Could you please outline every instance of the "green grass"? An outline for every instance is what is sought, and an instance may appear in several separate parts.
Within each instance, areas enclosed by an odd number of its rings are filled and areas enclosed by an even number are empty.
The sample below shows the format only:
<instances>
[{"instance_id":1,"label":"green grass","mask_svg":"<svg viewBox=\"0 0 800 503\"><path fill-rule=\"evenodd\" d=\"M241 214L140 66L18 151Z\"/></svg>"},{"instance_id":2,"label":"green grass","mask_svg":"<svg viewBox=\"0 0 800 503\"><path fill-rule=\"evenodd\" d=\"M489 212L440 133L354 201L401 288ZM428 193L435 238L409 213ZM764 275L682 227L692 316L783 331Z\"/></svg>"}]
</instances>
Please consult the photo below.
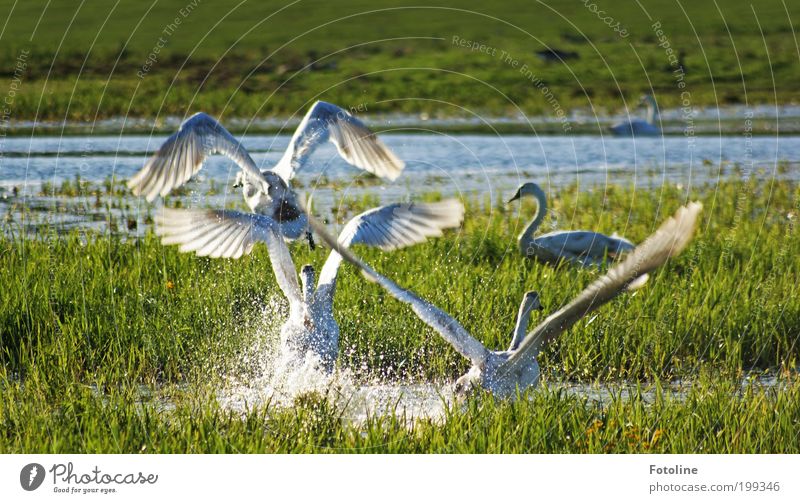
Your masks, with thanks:
<instances>
[{"instance_id":1,"label":"green grass","mask_svg":"<svg viewBox=\"0 0 800 503\"><path fill-rule=\"evenodd\" d=\"M378 416L362 425L348 423L334 405L310 396L289 409L260 405L242 416L222 408L214 399L221 370L237 364L237 356L252 343L262 304L277 293L265 249L237 261L200 259L161 245L151 233L140 239L79 233L0 239L0 408L0 452L321 452L341 451L402 452L798 452L800 385L797 380L800 335L799 236L800 188L791 182L726 182L687 190L666 186L648 193L618 186L579 192L570 187L550 195L559 227L616 231L638 242L686 200L698 198L705 204L701 225L691 247L653 276L644 290L618 298L567 332L542 354L543 372L548 382L627 382L657 389L676 378L693 382L685 399L657 391L654 399L616 397L602 405L562 393L557 384L518 403L496 402L487 396L469 399L465 407L451 410L443 424L421 421L408 430L402 418ZM362 248L358 252L385 273L457 317L462 324L490 348L506 347L521 294L530 288L539 291L547 311L556 309L586 286L599 273L536 264L519 256L513 240L533 208L526 203L521 217L517 211L470 200L464 229L430 243L390 254ZM348 267L343 267L335 304L342 333L341 367L370 369L360 380L396 376L413 381L452 381L468 364L404 307ZM745 374L753 372L782 376L781 388L737 387ZM293 244L295 262L321 264L328 253ZM348 201L352 212L368 202ZM164 399L176 407L162 412Z\"/></svg>"},{"instance_id":2,"label":"green grass","mask_svg":"<svg viewBox=\"0 0 800 503\"><path fill-rule=\"evenodd\" d=\"M798 102L799 54L795 30L800 10L779 0L708 2L647 1L645 10L626 0L601 1L605 13L625 27L630 36L622 39L579 0L534 2L453 0L426 2L427 8L412 0L331 2L304 0L289 6L285 2L200 1L185 18L180 13L191 0L161 0L157 2L16 2L0 1L0 22L6 21L0 48L2 94L12 86L15 64L23 50L29 55L8 111L11 119L68 119L90 121L100 117L181 115L199 110L229 117L285 116L302 112L313 99L321 98L368 113L383 112L427 113L436 116L555 114L555 108L519 69L524 64L551 89L559 107L619 111L645 91L654 93L662 107L680 107L682 90L689 91L694 106L712 105ZM672 50L685 52L686 89L679 89L664 50L651 24L660 21ZM144 78L137 77L168 23L177 16L182 23L168 36ZM545 63L533 54L547 46L577 53L579 58L560 63ZM471 51L452 43L454 36L495 48L495 55ZM517 67L503 60L503 51L519 62Z\"/></svg>"}]
</instances>

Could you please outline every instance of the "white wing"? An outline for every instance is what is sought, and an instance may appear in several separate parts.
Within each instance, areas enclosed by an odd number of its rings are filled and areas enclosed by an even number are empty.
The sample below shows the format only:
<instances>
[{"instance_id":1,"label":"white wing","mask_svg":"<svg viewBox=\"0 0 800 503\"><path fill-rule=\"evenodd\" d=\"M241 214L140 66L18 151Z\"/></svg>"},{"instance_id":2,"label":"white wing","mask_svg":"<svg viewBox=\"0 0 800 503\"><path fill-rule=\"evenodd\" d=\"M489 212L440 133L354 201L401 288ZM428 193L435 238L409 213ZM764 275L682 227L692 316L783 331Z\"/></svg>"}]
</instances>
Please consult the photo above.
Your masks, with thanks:
<instances>
[{"instance_id":1,"label":"white wing","mask_svg":"<svg viewBox=\"0 0 800 503\"><path fill-rule=\"evenodd\" d=\"M340 233L338 240L344 246L361 243L388 251L423 242L426 238L442 236L442 229L459 227L464 218L464 206L456 198L433 203L395 203L372 209L359 214L348 222Z\"/></svg>"},{"instance_id":2,"label":"white wing","mask_svg":"<svg viewBox=\"0 0 800 503\"><path fill-rule=\"evenodd\" d=\"M393 180L398 178L405 164L389 150L366 125L345 110L335 105L318 100L309 110L295 132L286 151L274 170L286 181L291 180L298 169L302 168L316 148L328 139L336 146L340 156L352 165L381 177Z\"/></svg>"},{"instance_id":3,"label":"white wing","mask_svg":"<svg viewBox=\"0 0 800 503\"><path fill-rule=\"evenodd\" d=\"M428 238L441 236L444 229L458 227L463 220L464 208L460 201L453 199L433 203L396 203L369 210L358 215L350 220L339 234L338 241L341 245L347 247L359 243L389 251L421 243ZM324 265L319 280L318 289L332 297L338 270L342 257L333 250Z\"/></svg>"},{"instance_id":4,"label":"white wing","mask_svg":"<svg viewBox=\"0 0 800 503\"><path fill-rule=\"evenodd\" d=\"M260 241L266 243L277 282L289 300L293 301L301 299L294 265L277 223L267 216L233 211L175 209L163 208L156 218L156 233L162 237L162 244L166 245L179 244L181 253L194 251L198 256L208 256L212 258L238 258L250 252L255 242Z\"/></svg>"},{"instance_id":5,"label":"white wing","mask_svg":"<svg viewBox=\"0 0 800 503\"><path fill-rule=\"evenodd\" d=\"M511 372L516 366L529 362L537 356L542 346L567 329L584 316L615 297L638 278L664 264L669 258L678 254L687 246L692 237L696 222L702 205L696 202L681 208L654 233L632 252L628 254L625 260L588 286L582 293L567 305L547 318L528 334L517 350L498 372Z\"/></svg>"},{"instance_id":6,"label":"white wing","mask_svg":"<svg viewBox=\"0 0 800 503\"><path fill-rule=\"evenodd\" d=\"M392 281L378 273L352 253L349 248L343 246L329 234L323 225L314 218L309 216L309 223L316 234L320 237L335 251L342 255L344 259L360 268L364 273L377 282L393 296L402 302L409 304L420 319L434 329L462 355L476 365L484 364L490 353L482 344L471 336L454 318L432 304L420 298L412 292L402 288Z\"/></svg>"},{"instance_id":7,"label":"white wing","mask_svg":"<svg viewBox=\"0 0 800 503\"><path fill-rule=\"evenodd\" d=\"M634 249L635 245L626 239L615 236L608 236L604 234L592 231L579 230L575 231L556 231L538 236L534 240L536 246L544 247L551 251L554 255L568 259L579 264L599 263L607 257L612 260L617 258L623 253Z\"/></svg>"},{"instance_id":8,"label":"white wing","mask_svg":"<svg viewBox=\"0 0 800 503\"><path fill-rule=\"evenodd\" d=\"M266 181L247 151L224 127L211 117L203 113L197 113L182 123L178 131L169 137L153 156L149 159L143 168L127 182L134 195L144 195L147 200L152 202L158 195L165 196L173 189L182 185L198 172L207 157L214 154L222 154L232 160L254 180Z\"/></svg>"}]
</instances>

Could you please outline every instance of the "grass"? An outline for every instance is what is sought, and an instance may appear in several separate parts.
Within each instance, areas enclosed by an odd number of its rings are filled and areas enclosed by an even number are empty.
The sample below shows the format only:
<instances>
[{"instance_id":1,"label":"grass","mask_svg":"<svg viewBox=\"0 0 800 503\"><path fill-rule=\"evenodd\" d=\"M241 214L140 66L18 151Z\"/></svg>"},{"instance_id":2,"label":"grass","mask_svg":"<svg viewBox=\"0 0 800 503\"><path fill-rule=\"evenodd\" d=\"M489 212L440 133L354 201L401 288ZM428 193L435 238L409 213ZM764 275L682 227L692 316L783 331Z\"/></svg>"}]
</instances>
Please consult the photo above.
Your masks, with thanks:
<instances>
[{"instance_id":1,"label":"grass","mask_svg":"<svg viewBox=\"0 0 800 503\"><path fill-rule=\"evenodd\" d=\"M686 190L667 186L647 193L616 185L580 192L571 187L551 194L553 214L560 228L590 228L641 240L687 199L701 199L705 208L697 238L683 254L656 273L644 290L619 298L567 332L542 355L543 372L549 382L625 382L656 390L653 398L615 396L604 405L566 394L556 385L517 403L495 402L489 396L471 398L464 407L451 408L444 422L419 421L409 430L402 417L377 415L360 425L345 420L337 407L311 394L287 409L262 403L242 415L224 408L213 398L224 373L240 363L237 356L251 344L265 303L274 299L276 288L265 250L259 248L239 262L198 258L161 245L151 232L138 239L80 231L15 238L10 223L0 241L0 402L0 452L798 452L800 386L797 377L800 335L799 236L795 222L800 212L800 187L790 182L728 182ZM465 228L433 242L387 255L367 248L358 251L378 268L452 314L489 347L506 347L520 297L528 289L540 291L546 310L556 309L588 284L598 273L536 264L520 257L512 242L533 208L526 204L522 213L469 199ZM341 367L366 370L357 379L453 380L468 364L405 308L346 266L341 273L336 305L342 336ZM745 375L765 373L781 377L781 388L738 387ZM328 253L294 244L295 262L320 265ZM684 399L658 390L676 378L693 383ZM347 207L352 213L370 201L351 200Z\"/></svg>"},{"instance_id":2,"label":"grass","mask_svg":"<svg viewBox=\"0 0 800 503\"><path fill-rule=\"evenodd\" d=\"M624 0L608 0L602 6L607 15L626 29L628 36L623 39L581 1L557 0L535 2L525 6L509 0L488 3L469 0L428 2L423 9L415 0L351 1L345 5L317 0L303 0L297 3L181 0L61 3L0 1L0 20L5 21L0 49L2 95L11 94L7 114L14 120L40 119L89 121L114 116L157 117L204 111L228 117L288 116L302 111L317 97L366 113L386 112L425 113L433 117L533 114L555 116L559 108L616 112L633 105L642 92L654 93L661 107L682 107L685 90L693 106L798 102L799 54L795 29L800 11L782 0L706 2L647 1L646 9ZM541 61L534 52L549 47L576 53L577 58L555 63ZM680 88L664 46L682 54L686 88ZM552 100L521 71L523 64L554 93ZM474 51L453 42L454 37L487 46L486 51ZM176 16L182 21L172 33L163 31ZM651 26L660 21L667 43Z\"/></svg>"}]
</instances>

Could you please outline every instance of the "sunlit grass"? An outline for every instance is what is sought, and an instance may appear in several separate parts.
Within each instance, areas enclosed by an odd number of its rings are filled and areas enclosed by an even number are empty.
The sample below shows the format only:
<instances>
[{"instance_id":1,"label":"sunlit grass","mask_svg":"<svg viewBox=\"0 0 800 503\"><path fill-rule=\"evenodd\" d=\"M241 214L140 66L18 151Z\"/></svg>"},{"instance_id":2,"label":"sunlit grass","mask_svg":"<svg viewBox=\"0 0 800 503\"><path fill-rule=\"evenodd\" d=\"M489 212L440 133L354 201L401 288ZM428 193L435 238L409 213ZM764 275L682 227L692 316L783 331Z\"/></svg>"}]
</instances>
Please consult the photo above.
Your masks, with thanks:
<instances>
[{"instance_id":1,"label":"sunlit grass","mask_svg":"<svg viewBox=\"0 0 800 503\"><path fill-rule=\"evenodd\" d=\"M343 5L315 0L307 0L282 11L275 3L199 2L139 77L166 25L190 2L183 0L163 0L155 4L124 2L79 9L72 5L54 6L47 2L4 3L3 14L9 14L0 54L5 72L0 78L4 91L13 83L15 65L23 51L28 51L22 82L15 91L12 119L87 120L110 117L147 117L188 114L201 110L225 117L284 117L301 112L317 97L369 113L390 112L469 117L472 112L493 116L556 115L555 107L521 70L523 65L551 90L563 111L577 108L602 113L633 109L640 93L655 93L661 107L680 107L686 90L693 106L789 103L798 100L797 48L793 30L798 24L798 11L778 0L763 0L754 8L745 0L677 5L671 0L651 0L643 7L618 0L603 2L603 13L626 28L628 36L623 39L582 2L562 0L522 7L513 1L444 0L425 8L411 2L356 0ZM658 21L671 51L681 54L685 88L679 88L663 43L651 26ZM549 48L576 53L576 58L563 61L541 61L534 52ZM476 52L453 42L453 37L490 48Z\"/></svg>"},{"instance_id":2,"label":"sunlit grass","mask_svg":"<svg viewBox=\"0 0 800 503\"><path fill-rule=\"evenodd\" d=\"M290 410L261 405L242 416L216 405L214 394L220 371L251 341L265 302L275 300L277 289L265 249L237 261L198 258L164 246L149 232L142 238L97 235L87 231L0 239L0 451L73 452L294 452L354 450L384 452L796 452L800 398L797 375L800 334L800 239L797 228L800 192L792 182L725 182L715 186L636 191L619 185L578 192L572 187L551 194L555 227L588 228L641 240L680 205L696 197L705 204L701 223L691 247L652 276L645 289L618 298L564 334L541 356L546 381L611 382L622 380L652 388L679 378L694 383L685 398L657 392L654 399L618 397L602 405L561 393L557 385L512 405L480 396L451 411L442 423L419 422L409 431L403 418L377 417L360 426L340 419L334 405L312 400ZM525 290L538 290L547 312L559 308L600 273L538 264L519 256L514 241L534 209L532 205L506 207L470 200L464 228L426 244L390 254L359 247L359 252L379 270L456 316L464 326L490 348L507 345L518 305ZM412 313L348 267L342 268L335 306L342 333L341 368L366 369L361 378L450 381L466 369L468 364ZM753 372L780 376L783 384L773 389L739 388L744 375ZM320 265L329 252L297 243L292 246L295 262ZM345 209L351 214L371 201L349 200ZM156 398L142 396L142 387L154 391ZM166 399L175 410L160 411Z\"/></svg>"}]
</instances>

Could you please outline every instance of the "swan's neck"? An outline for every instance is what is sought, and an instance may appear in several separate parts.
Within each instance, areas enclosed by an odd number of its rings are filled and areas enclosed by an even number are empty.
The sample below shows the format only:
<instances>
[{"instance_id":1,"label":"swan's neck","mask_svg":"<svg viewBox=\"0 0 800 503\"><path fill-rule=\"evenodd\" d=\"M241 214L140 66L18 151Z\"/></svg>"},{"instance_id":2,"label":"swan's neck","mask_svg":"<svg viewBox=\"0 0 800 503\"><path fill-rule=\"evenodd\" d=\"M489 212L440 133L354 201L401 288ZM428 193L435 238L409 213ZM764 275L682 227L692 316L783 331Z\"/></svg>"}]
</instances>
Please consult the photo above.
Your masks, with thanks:
<instances>
[{"instance_id":1,"label":"swan's neck","mask_svg":"<svg viewBox=\"0 0 800 503\"><path fill-rule=\"evenodd\" d=\"M656 107L654 99L650 96L646 97L647 115L647 122L654 125L656 118Z\"/></svg>"},{"instance_id":2,"label":"swan's neck","mask_svg":"<svg viewBox=\"0 0 800 503\"><path fill-rule=\"evenodd\" d=\"M322 268L319 278L319 282L317 297L317 301L324 305L325 309L332 310L333 297L335 293L338 273L339 268L343 261L343 257L333 249L329 255Z\"/></svg>"},{"instance_id":3,"label":"swan's neck","mask_svg":"<svg viewBox=\"0 0 800 503\"><path fill-rule=\"evenodd\" d=\"M313 266L309 265L304 265L301 271L301 277L303 301L308 305L312 303L315 289L315 272Z\"/></svg>"},{"instance_id":4,"label":"swan's neck","mask_svg":"<svg viewBox=\"0 0 800 503\"><path fill-rule=\"evenodd\" d=\"M521 251L526 255L526 249L529 243L533 241L533 235L540 225L546 216L547 208L546 196L542 189L537 186L533 187L532 195L537 199L537 212L534 218L520 236L518 241Z\"/></svg>"},{"instance_id":5,"label":"swan's neck","mask_svg":"<svg viewBox=\"0 0 800 503\"><path fill-rule=\"evenodd\" d=\"M535 297L526 295L521 304L519 310L516 324L510 346L508 350L513 351L517 349L525 337L530 318L531 312L535 303L539 300Z\"/></svg>"}]
</instances>

